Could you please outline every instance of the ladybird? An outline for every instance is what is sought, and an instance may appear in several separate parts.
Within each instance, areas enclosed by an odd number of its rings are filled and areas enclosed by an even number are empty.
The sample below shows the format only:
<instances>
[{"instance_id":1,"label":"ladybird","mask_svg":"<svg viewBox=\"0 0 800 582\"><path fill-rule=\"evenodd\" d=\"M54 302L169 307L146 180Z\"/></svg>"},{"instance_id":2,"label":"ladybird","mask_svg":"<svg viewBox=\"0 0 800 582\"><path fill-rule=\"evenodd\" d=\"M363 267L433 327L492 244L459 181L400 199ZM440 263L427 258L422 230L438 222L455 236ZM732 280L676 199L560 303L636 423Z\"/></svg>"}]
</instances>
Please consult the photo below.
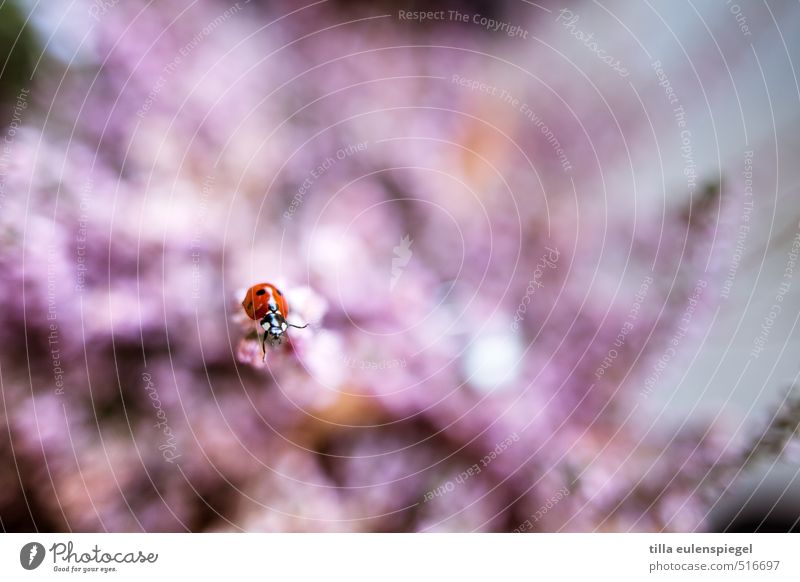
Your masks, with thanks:
<instances>
[{"instance_id":1,"label":"ladybird","mask_svg":"<svg viewBox=\"0 0 800 582\"><path fill-rule=\"evenodd\" d=\"M278 288L268 283L259 283L248 289L242 302L242 306L248 317L259 322L259 326L263 332L260 336L263 357L266 357L266 343L275 348L284 343L287 338L286 334L289 327L304 328L308 325L300 326L290 324L285 320L289 313L287 299Z\"/></svg>"}]
</instances>

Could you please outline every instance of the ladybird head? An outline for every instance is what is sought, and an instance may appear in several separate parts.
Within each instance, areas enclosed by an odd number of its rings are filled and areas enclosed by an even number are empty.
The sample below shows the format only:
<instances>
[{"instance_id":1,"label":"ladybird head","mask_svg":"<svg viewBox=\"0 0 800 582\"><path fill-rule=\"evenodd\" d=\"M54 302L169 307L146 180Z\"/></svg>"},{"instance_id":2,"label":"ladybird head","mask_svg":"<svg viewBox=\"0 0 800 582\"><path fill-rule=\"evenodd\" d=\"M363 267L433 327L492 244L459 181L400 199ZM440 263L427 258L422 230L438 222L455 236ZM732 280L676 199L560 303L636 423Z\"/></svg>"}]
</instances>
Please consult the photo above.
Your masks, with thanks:
<instances>
[{"instance_id":1,"label":"ladybird head","mask_svg":"<svg viewBox=\"0 0 800 582\"><path fill-rule=\"evenodd\" d=\"M261 320L260 325L264 331L266 343L273 347L277 347L284 343L287 337L286 332L289 326L283 316L277 312L270 312Z\"/></svg>"}]
</instances>

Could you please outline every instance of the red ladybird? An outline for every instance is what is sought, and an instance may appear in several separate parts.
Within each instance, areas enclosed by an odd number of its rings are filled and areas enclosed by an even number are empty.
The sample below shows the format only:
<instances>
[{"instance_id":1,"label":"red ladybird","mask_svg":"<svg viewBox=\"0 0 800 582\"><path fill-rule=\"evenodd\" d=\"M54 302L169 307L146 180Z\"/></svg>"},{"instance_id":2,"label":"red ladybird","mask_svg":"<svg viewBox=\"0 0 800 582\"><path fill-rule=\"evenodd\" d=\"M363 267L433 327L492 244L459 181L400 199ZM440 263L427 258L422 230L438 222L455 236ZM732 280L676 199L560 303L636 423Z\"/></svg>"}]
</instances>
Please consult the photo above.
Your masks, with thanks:
<instances>
[{"instance_id":1,"label":"red ladybird","mask_svg":"<svg viewBox=\"0 0 800 582\"><path fill-rule=\"evenodd\" d=\"M248 289L242 302L242 306L247 314L251 319L259 321L259 326L263 331L261 338L262 353L266 356L266 342L275 347L281 345L287 338L286 333L289 327L304 328L308 325L300 326L287 323L286 318L288 314L288 303L282 292L272 284L266 283L259 283Z\"/></svg>"}]
</instances>

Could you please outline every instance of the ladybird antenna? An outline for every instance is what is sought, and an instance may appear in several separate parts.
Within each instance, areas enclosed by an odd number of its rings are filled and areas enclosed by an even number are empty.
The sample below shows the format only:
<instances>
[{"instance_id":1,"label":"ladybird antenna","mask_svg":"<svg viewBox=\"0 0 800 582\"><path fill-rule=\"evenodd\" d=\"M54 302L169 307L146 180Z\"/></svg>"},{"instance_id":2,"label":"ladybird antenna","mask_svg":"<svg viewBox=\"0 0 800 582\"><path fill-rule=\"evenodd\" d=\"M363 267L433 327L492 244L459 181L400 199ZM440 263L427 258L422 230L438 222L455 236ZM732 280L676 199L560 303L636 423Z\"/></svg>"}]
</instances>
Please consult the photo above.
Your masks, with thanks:
<instances>
[{"instance_id":1,"label":"ladybird antenna","mask_svg":"<svg viewBox=\"0 0 800 582\"><path fill-rule=\"evenodd\" d=\"M302 329L308 327L309 324L308 323L304 325L301 326L293 324L287 322L287 326L288 325L295 328Z\"/></svg>"}]
</instances>

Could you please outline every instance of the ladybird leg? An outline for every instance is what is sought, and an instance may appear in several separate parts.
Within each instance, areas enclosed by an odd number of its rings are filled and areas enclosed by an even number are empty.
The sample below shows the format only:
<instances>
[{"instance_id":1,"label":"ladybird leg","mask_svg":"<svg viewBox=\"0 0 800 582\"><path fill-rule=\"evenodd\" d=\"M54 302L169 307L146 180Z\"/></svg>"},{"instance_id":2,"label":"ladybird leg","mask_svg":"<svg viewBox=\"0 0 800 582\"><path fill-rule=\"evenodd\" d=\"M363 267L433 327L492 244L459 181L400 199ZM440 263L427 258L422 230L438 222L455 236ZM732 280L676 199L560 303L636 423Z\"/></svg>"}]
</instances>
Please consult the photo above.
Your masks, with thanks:
<instances>
[{"instance_id":1,"label":"ladybird leg","mask_svg":"<svg viewBox=\"0 0 800 582\"><path fill-rule=\"evenodd\" d=\"M260 338L261 340L262 356L262 362L264 362L266 357L266 331L265 331L261 334Z\"/></svg>"}]
</instances>

